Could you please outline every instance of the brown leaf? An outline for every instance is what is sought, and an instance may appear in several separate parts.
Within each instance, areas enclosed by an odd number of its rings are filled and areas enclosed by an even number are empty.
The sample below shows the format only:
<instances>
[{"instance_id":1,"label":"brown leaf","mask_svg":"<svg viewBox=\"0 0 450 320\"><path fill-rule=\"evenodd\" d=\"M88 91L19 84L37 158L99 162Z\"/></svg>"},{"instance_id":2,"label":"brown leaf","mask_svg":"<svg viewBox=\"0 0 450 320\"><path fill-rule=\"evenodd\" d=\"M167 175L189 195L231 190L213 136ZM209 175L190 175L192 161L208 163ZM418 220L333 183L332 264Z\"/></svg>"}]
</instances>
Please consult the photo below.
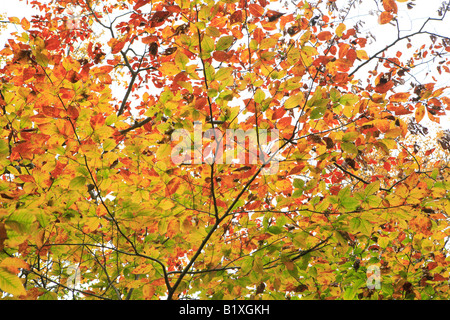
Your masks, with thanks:
<instances>
[{"instance_id":1,"label":"brown leaf","mask_svg":"<svg viewBox=\"0 0 450 320\"><path fill-rule=\"evenodd\" d=\"M268 10L267 14L266 12L266 17L267 17L269 22L272 22L276 20L285 14L286 13L282 13L275 11L271 10Z\"/></svg>"},{"instance_id":2,"label":"brown leaf","mask_svg":"<svg viewBox=\"0 0 450 320\"><path fill-rule=\"evenodd\" d=\"M150 55L155 56L157 55L158 51L158 44L155 42L154 42L149 45L149 51Z\"/></svg>"},{"instance_id":3,"label":"brown leaf","mask_svg":"<svg viewBox=\"0 0 450 320\"><path fill-rule=\"evenodd\" d=\"M257 287L256 292L256 294L263 293L266 286L262 281Z\"/></svg>"},{"instance_id":4,"label":"brown leaf","mask_svg":"<svg viewBox=\"0 0 450 320\"><path fill-rule=\"evenodd\" d=\"M7 234L6 230L5 225L4 223L0 223L0 251L2 251L4 247L4 242L7 238Z\"/></svg>"},{"instance_id":5,"label":"brown leaf","mask_svg":"<svg viewBox=\"0 0 450 320\"><path fill-rule=\"evenodd\" d=\"M242 12L241 10L237 10L239 11L235 11L232 15L231 13L230 20L230 25L232 25L236 23L241 23L243 21L243 17Z\"/></svg>"}]
</instances>

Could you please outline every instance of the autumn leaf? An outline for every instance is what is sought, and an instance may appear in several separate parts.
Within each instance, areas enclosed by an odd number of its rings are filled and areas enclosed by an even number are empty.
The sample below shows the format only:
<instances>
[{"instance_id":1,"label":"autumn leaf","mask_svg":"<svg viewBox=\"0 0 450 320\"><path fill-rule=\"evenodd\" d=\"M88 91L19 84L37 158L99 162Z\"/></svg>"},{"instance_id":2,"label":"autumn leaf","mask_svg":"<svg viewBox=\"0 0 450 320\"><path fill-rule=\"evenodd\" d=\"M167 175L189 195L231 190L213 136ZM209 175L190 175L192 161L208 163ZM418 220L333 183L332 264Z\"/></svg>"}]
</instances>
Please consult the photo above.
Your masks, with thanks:
<instances>
[{"instance_id":1,"label":"autumn leaf","mask_svg":"<svg viewBox=\"0 0 450 320\"><path fill-rule=\"evenodd\" d=\"M391 12L395 14L397 14L398 8L396 3L395 0L383 0L383 8L384 8L386 12Z\"/></svg>"},{"instance_id":2,"label":"autumn leaf","mask_svg":"<svg viewBox=\"0 0 450 320\"><path fill-rule=\"evenodd\" d=\"M257 4L253 3L248 6L249 10L249 11L253 16L257 17L261 17L264 13L264 8Z\"/></svg>"},{"instance_id":3,"label":"autumn leaf","mask_svg":"<svg viewBox=\"0 0 450 320\"><path fill-rule=\"evenodd\" d=\"M23 18L3 17L14 28L3 30L6 41L0 51L2 80L0 84L0 252L0 286L4 299L49 300L187 300L286 299L357 300L450 299L450 291L442 284L448 277L449 184L448 156L450 141L449 130L436 130L423 119L444 125L450 105L444 77L450 70L448 37L443 33L445 8L430 2L426 5L441 15L428 17L410 1L380 1L377 26L367 29L359 23L349 24L341 17L370 16L370 7L341 6L339 1L292 2L272 1L184 1L170 2L135 0L126 2L103 0L100 6L84 1L47 1L22 5L37 11L32 17L25 13ZM395 27L410 24L416 13L425 15L420 32ZM413 72L425 62L429 73ZM433 34L422 37L432 24ZM380 30L391 37L380 36Z\"/></svg>"},{"instance_id":4,"label":"autumn leaf","mask_svg":"<svg viewBox=\"0 0 450 320\"><path fill-rule=\"evenodd\" d=\"M15 274L11 273L4 268L0 266L0 289L5 292L11 294L15 296L25 295L26 291L19 277Z\"/></svg>"},{"instance_id":5,"label":"autumn leaf","mask_svg":"<svg viewBox=\"0 0 450 320\"><path fill-rule=\"evenodd\" d=\"M425 107L422 103L418 103L416 106L415 113L415 118L417 123L419 123L424 117L426 112Z\"/></svg>"},{"instance_id":6,"label":"autumn leaf","mask_svg":"<svg viewBox=\"0 0 450 320\"><path fill-rule=\"evenodd\" d=\"M394 17L391 12L385 11L381 13L378 20L380 24L386 24L390 22Z\"/></svg>"}]
</instances>

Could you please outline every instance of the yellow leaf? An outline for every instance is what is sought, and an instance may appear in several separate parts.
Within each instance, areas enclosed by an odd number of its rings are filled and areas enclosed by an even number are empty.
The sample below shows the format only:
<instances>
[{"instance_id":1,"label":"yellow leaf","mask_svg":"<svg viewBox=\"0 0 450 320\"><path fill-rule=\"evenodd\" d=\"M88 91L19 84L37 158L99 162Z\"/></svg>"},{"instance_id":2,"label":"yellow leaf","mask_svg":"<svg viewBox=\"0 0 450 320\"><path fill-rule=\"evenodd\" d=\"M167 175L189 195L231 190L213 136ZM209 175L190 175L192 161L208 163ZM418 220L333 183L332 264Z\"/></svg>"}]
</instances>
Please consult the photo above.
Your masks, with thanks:
<instances>
[{"instance_id":1,"label":"yellow leaf","mask_svg":"<svg viewBox=\"0 0 450 320\"><path fill-rule=\"evenodd\" d=\"M8 18L10 22L16 24L20 24L20 20L16 17L10 17Z\"/></svg>"},{"instance_id":2,"label":"yellow leaf","mask_svg":"<svg viewBox=\"0 0 450 320\"><path fill-rule=\"evenodd\" d=\"M343 33L346 29L346 25L344 23L340 23L336 30L336 34L339 38L340 37L344 34Z\"/></svg>"},{"instance_id":3,"label":"yellow leaf","mask_svg":"<svg viewBox=\"0 0 450 320\"><path fill-rule=\"evenodd\" d=\"M26 291L19 277L3 268L0 268L0 288L1 290L6 292L15 296L24 295L26 295Z\"/></svg>"},{"instance_id":4,"label":"yellow leaf","mask_svg":"<svg viewBox=\"0 0 450 320\"><path fill-rule=\"evenodd\" d=\"M168 76L177 74L181 71L180 70L177 65L171 62L164 62L166 63L162 63L162 65L159 69L163 74L164 75L168 75Z\"/></svg>"},{"instance_id":5,"label":"yellow leaf","mask_svg":"<svg viewBox=\"0 0 450 320\"><path fill-rule=\"evenodd\" d=\"M300 92L295 95L288 98L285 102L284 107L287 109L291 109L303 104L304 102L304 94L301 92Z\"/></svg>"},{"instance_id":6,"label":"yellow leaf","mask_svg":"<svg viewBox=\"0 0 450 320\"><path fill-rule=\"evenodd\" d=\"M9 258L5 258L0 264L0 267L5 269L13 273L18 273L20 268L28 270L29 266L26 262L19 258L13 257L7 257Z\"/></svg>"},{"instance_id":7,"label":"yellow leaf","mask_svg":"<svg viewBox=\"0 0 450 320\"><path fill-rule=\"evenodd\" d=\"M356 50L357 57L362 60L369 60L369 58L365 50Z\"/></svg>"}]
</instances>

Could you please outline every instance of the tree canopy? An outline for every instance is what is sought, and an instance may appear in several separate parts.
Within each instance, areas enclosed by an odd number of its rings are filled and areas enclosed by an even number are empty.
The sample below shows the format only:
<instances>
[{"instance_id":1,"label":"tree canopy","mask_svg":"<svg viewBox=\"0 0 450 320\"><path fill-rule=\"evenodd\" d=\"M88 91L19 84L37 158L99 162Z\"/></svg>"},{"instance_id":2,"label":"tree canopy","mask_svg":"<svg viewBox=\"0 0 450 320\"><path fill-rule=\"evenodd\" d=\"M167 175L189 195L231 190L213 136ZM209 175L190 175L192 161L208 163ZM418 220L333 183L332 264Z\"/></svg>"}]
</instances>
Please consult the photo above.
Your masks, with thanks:
<instances>
[{"instance_id":1,"label":"tree canopy","mask_svg":"<svg viewBox=\"0 0 450 320\"><path fill-rule=\"evenodd\" d=\"M369 1L173 0L28 0L41 14L26 18L7 17L1 24L14 24L18 31L11 34L1 51L0 114L0 288L4 299L427 299L449 299L448 249L450 201L450 131L438 127L450 105L443 76L450 74L450 39L429 26L444 26L450 7L445 3L434 8L433 15L408 29L402 26L401 12L417 10L415 0L377 0L371 13L394 38L386 42L364 28L363 17L355 23L353 11L362 12ZM426 63L430 73L423 77L416 71ZM220 144L230 131L232 146ZM184 149L177 149L181 139L188 143Z\"/></svg>"}]
</instances>

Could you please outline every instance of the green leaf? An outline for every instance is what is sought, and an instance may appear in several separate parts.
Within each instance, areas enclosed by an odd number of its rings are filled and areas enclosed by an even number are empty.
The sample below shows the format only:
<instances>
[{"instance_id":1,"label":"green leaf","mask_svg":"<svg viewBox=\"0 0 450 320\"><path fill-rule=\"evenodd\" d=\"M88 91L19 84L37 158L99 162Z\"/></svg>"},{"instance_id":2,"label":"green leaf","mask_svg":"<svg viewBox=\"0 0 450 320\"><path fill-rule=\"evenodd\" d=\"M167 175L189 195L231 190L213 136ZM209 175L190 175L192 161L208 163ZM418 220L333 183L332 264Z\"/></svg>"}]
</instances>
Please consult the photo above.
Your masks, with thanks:
<instances>
[{"instance_id":1,"label":"green leaf","mask_svg":"<svg viewBox=\"0 0 450 320\"><path fill-rule=\"evenodd\" d=\"M276 235L282 233L283 231L284 230L280 227L276 226L271 226L269 227L268 228L268 232Z\"/></svg>"},{"instance_id":2,"label":"green leaf","mask_svg":"<svg viewBox=\"0 0 450 320\"><path fill-rule=\"evenodd\" d=\"M335 102L339 101L340 97L341 97L340 92L336 89L335 88L331 88L330 93L330 97L333 102Z\"/></svg>"},{"instance_id":3,"label":"green leaf","mask_svg":"<svg viewBox=\"0 0 450 320\"><path fill-rule=\"evenodd\" d=\"M357 103L359 99L358 96L357 96L353 94L344 94L339 100L340 103L345 106L352 106Z\"/></svg>"},{"instance_id":4,"label":"green leaf","mask_svg":"<svg viewBox=\"0 0 450 320\"><path fill-rule=\"evenodd\" d=\"M353 211L359 206L360 202L356 199L352 197L346 197L341 199L341 203L344 208L350 211Z\"/></svg>"},{"instance_id":5,"label":"green leaf","mask_svg":"<svg viewBox=\"0 0 450 320\"><path fill-rule=\"evenodd\" d=\"M2 140L0 140L0 155L7 155L9 152L9 145L6 141Z\"/></svg>"},{"instance_id":6,"label":"green leaf","mask_svg":"<svg viewBox=\"0 0 450 320\"><path fill-rule=\"evenodd\" d=\"M318 119L322 118L327 109L327 108L326 104L325 106L320 106L313 109L310 115L310 119Z\"/></svg>"},{"instance_id":7,"label":"green leaf","mask_svg":"<svg viewBox=\"0 0 450 320\"><path fill-rule=\"evenodd\" d=\"M303 188L304 184L304 180L300 179L294 179L293 184L294 187L299 189Z\"/></svg>"},{"instance_id":8,"label":"green leaf","mask_svg":"<svg viewBox=\"0 0 450 320\"><path fill-rule=\"evenodd\" d=\"M368 221L364 219L358 218L352 218L350 221L350 228L352 228L352 229L360 232L365 235L369 236L371 235L372 227L371 223Z\"/></svg>"},{"instance_id":9,"label":"green leaf","mask_svg":"<svg viewBox=\"0 0 450 320\"><path fill-rule=\"evenodd\" d=\"M36 219L35 215L34 215L27 210L25 209L20 209L15 211L11 214L6 222L10 227L17 231L21 233L26 233Z\"/></svg>"},{"instance_id":10,"label":"green leaf","mask_svg":"<svg viewBox=\"0 0 450 320\"><path fill-rule=\"evenodd\" d=\"M71 180L69 184L69 188L75 190L79 190L85 187L87 180L84 176L79 176Z\"/></svg>"},{"instance_id":11,"label":"green leaf","mask_svg":"<svg viewBox=\"0 0 450 320\"><path fill-rule=\"evenodd\" d=\"M343 142L341 145L342 150L348 153L353 154L358 154L358 150L354 143L348 142Z\"/></svg>"},{"instance_id":12,"label":"green leaf","mask_svg":"<svg viewBox=\"0 0 450 320\"><path fill-rule=\"evenodd\" d=\"M355 140L359 136L359 132L353 131L354 132L349 132L345 133L342 139L342 141L347 142L351 142Z\"/></svg>"},{"instance_id":13,"label":"green leaf","mask_svg":"<svg viewBox=\"0 0 450 320\"><path fill-rule=\"evenodd\" d=\"M214 51L214 42L211 37L205 35L201 43L202 51L207 52L205 53L209 53L213 51Z\"/></svg>"},{"instance_id":14,"label":"green leaf","mask_svg":"<svg viewBox=\"0 0 450 320\"><path fill-rule=\"evenodd\" d=\"M365 195L370 195L376 192L380 189L380 181L378 180L374 182L367 185L364 191Z\"/></svg>"},{"instance_id":15,"label":"green leaf","mask_svg":"<svg viewBox=\"0 0 450 320\"><path fill-rule=\"evenodd\" d=\"M175 56L175 62L180 69L186 69L186 66L189 62L189 58L183 53L179 50L177 50L177 52Z\"/></svg>"},{"instance_id":16,"label":"green leaf","mask_svg":"<svg viewBox=\"0 0 450 320\"><path fill-rule=\"evenodd\" d=\"M219 51L223 51L229 48L231 44L232 44L234 40L234 36L224 36L219 39L216 45L216 50Z\"/></svg>"},{"instance_id":17,"label":"green leaf","mask_svg":"<svg viewBox=\"0 0 450 320\"><path fill-rule=\"evenodd\" d=\"M39 300L57 300L57 294L53 292L49 291L48 291L42 295L37 299Z\"/></svg>"},{"instance_id":18,"label":"green leaf","mask_svg":"<svg viewBox=\"0 0 450 320\"><path fill-rule=\"evenodd\" d=\"M215 70L213 66L212 66L208 63L206 63L205 66L205 71L206 79L208 82L214 80L215 78Z\"/></svg>"},{"instance_id":19,"label":"green leaf","mask_svg":"<svg viewBox=\"0 0 450 320\"><path fill-rule=\"evenodd\" d=\"M0 288L1 290L6 292L15 296L23 295L27 294L20 279L17 275L11 273L3 268L0 268Z\"/></svg>"},{"instance_id":20,"label":"green leaf","mask_svg":"<svg viewBox=\"0 0 450 320\"><path fill-rule=\"evenodd\" d=\"M230 77L231 77L232 72L232 68L228 68L228 67L226 68L220 68L217 72L214 77L215 80L222 81Z\"/></svg>"},{"instance_id":21,"label":"green leaf","mask_svg":"<svg viewBox=\"0 0 450 320\"><path fill-rule=\"evenodd\" d=\"M255 102L260 104L265 98L265 94L264 91L258 88L255 93L254 96L254 98Z\"/></svg>"},{"instance_id":22,"label":"green leaf","mask_svg":"<svg viewBox=\"0 0 450 320\"><path fill-rule=\"evenodd\" d=\"M114 124L117 120L117 115L114 113L111 114L107 117L105 121L106 125L110 126L110 125Z\"/></svg>"}]
</instances>

